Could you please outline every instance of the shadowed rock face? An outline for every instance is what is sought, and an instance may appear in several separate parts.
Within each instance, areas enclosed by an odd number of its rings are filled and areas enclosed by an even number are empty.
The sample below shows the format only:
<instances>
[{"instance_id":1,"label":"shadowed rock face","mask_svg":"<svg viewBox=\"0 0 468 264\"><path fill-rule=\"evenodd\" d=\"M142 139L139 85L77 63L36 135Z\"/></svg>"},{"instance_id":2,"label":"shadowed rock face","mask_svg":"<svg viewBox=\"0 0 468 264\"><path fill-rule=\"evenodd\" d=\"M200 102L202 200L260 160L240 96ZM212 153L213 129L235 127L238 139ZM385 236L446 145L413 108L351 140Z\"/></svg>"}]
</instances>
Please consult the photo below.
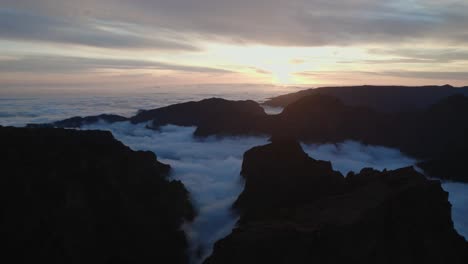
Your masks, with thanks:
<instances>
[{"instance_id":1,"label":"shadowed rock face","mask_svg":"<svg viewBox=\"0 0 468 264\"><path fill-rule=\"evenodd\" d=\"M215 244L214 254L204 263L397 263L466 263L468 259L468 243L453 229L450 206L447 195L442 189L438 181L431 181L410 168L379 172L372 169L364 169L358 174L350 174L345 178L333 171L328 163L308 158L296 143L282 141L249 150L244 156L243 173L246 183L246 188L235 205L241 216L239 226L227 237ZM305 189L309 189L309 197L304 199ZM282 191L283 183L286 189L298 191Z\"/></svg>"},{"instance_id":2,"label":"shadowed rock face","mask_svg":"<svg viewBox=\"0 0 468 264\"><path fill-rule=\"evenodd\" d=\"M152 110L143 111L131 118L131 123L138 123L151 121L149 128L157 129L162 126L169 124L184 126L198 126L195 132L195 136L225 135L232 135L258 133L264 131L264 120L267 116L262 107L253 101L232 101L216 98L211 98L195 102L190 102L178 104Z\"/></svg>"},{"instance_id":3,"label":"shadowed rock face","mask_svg":"<svg viewBox=\"0 0 468 264\"><path fill-rule=\"evenodd\" d=\"M3 248L2 259L10 263L163 263L187 263L186 238L180 227L184 219L193 219L194 213L188 198L188 194L181 182L168 180L166 176L170 170L169 166L159 162L152 152L135 152L113 138L110 132L96 131L81 131L45 128L22 128L0 127L0 157L2 161L0 191L1 214L0 229Z\"/></svg>"},{"instance_id":4,"label":"shadowed rock face","mask_svg":"<svg viewBox=\"0 0 468 264\"><path fill-rule=\"evenodd\" d=\"M292 140L281 140L269 145L253 148L245 153L241 173L245 180L245 185L244 190L235 202L234 207L239 209L243 212L243 216L241 220L254 219L261 219L271 217L262 213L279 213L281 208L287 208L292 204L297 205L306 204L326 194L334 194L338 193L342 190L344 179L340 173L332 170L331 162L315 160L311 158L304 152L299 144ZM268 208L272 210L257 210L260 208ZM291 181L290 175L294 175L294 181Z\"/></svg>"},{"instance_id":5,"label":"shadowed rock face","mask_svg":"<svg viewBox=\"0 0 468 264\"><path fill-rule=\"evenodd\" d=\"M385 114L379 113L367 108L347 106L340 100L334 97L325 95L313 95L301 99L285 108L281 114L277 116L274 129L272 132L275 137L288 137L316 143L329 143L340 142L346 140L353 140L372 141L384 127L388 119Z\"/></svg>"}]
</instances>

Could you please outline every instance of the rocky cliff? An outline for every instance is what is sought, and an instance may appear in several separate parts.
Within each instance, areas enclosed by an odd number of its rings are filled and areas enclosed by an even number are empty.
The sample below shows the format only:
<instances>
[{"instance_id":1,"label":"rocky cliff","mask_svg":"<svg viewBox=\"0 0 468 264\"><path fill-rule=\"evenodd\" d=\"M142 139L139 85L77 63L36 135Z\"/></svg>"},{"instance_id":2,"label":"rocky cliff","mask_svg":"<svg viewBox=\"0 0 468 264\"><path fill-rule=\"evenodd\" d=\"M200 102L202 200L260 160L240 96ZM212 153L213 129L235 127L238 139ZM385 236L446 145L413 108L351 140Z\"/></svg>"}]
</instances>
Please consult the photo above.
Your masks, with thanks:
<instances>
[{"instance_id":1,"label":"rocky cliff","mask_svg":"<svg viewBox=\"0 0 468 264\"><path fill-rule=\"evenodd\" d=\"M185 236L181 229L182 221L193 219L194 213L188 198L188 194L182 183L177 181L170 181L167 177L170 167L159 162L152 152L133 151L112 137L111 132L95 131L81 131L46 128L22 128L0 127L0 157L2 161L0 183L1 218L0 223L3 262L16 263L187 263L186 251L187 243Z\"/></svg>"},{"instance_id":2,"label":"rocky cliff","mask_svg":"<svg viewBox=\"0 0 468 264\"><path fill-rule=\"evenodd\" d=\"M242 174L246 182L246 188L235 205L241 216L238 227L226 238L216 243L214 253L205 263L376 263L466 263L468 259L468 243L454 230L451 218L451 208L446 192L442 190L439 182L429 180L411 168L404 168L392 171L376 171L372 169L365 169L357 174L350 173L346 178L331 169L330 163L310 159L300 148L297 143L281 141L252 149L245 154Z\"/></svg>"}]
</instances>

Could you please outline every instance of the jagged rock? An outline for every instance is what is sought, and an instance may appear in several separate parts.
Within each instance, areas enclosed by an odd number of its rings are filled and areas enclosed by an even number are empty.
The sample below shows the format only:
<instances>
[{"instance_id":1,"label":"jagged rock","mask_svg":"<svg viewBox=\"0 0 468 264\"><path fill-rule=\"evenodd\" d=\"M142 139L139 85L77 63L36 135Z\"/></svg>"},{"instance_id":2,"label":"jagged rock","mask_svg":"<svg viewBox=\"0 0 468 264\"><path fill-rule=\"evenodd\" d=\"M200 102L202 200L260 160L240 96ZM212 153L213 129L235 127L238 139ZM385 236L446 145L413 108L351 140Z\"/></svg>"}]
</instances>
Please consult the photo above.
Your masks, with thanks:
<instances>
[{"instance_id":1,"label":"jagged rock","mask_svg":"<svg viewBox=\"0 0 468 264\"><path fill-rule=\"evenodd\" d=\"M28 124L27 127L32 128L54 128L52 127L61 128L79 128L85 125L96 123L100 121L103 121L108 123L112 123L126 121L129 119L122 116L110 114L102 114L96 116L78 117L80 116L70 118L63 120L50 123L42 124Z\"/></svg>"},{"instance_id":2,"label":"jagged rock","mask_svg":"<svg viewBox=\"0 0 468 264\"><path fill-rule=\"evenodd\" d=\"M372 169L365 169L356 175L352 173L345 179L323 163L304 157L296 143L287 143L283 141L252 149L245 154L243 167L247 193L257 193L247 201L235 204L241 215L238 227L227 237L216 243L213 255L206 260L205 264L222 263L387 263L464 263L468 260L468 243L454 230L451 218L451 209L447 193L443 191L438 181L428 180L411 167L390 171L376 171ZM310 198L295 199L303 196L304 184L310 188ZM289 162L291 155L296 156L301 161ZM281 191L281 186L277 183L286 184L287 192ZM336 178L341 177L341 180L326 180L326 176ZM263 217L251 217L251 211ZM305 179L307 175L311 178L312 184ZM262 197L264 193L268 198Z\"/></svg>"},{"instance_id":3,"label":"jagged rock","mask_svg":"<svg viewBox=\"0 0 468 264\"><path fill-rule=\"evenodd\" d=\"M170 170L169 166L159 162L152 152L133 151L115 139L110 132L98 131L82 131L46 128L22 128L0 127L0 157L2 161L0 191L1 217L0 224L3 262L18 263L187 263L187 242L181 227L182 221L192 219L194 215L186 190L181 182L168 180L166 176Z\"/></svg>"},{"instance_id":4,"label":"jagged rock","mask_svg":"<svg viewBox=\"0 0 468 264\"><path fill-rule=\"evenodd\" d=\"M257 210L260 208L270 208L269 212L276 213L281 213L281 208L289 208L291 204L299 206L310 202L326 194L335 194L340 192L344 185L344 178L339 172L333 171L330 162L315 160L311 158L305 153L297 142L292 140L280 140L266 146L254 147L245 153L241 173L245 180L245 186L244 190L235 202L234 207L240 210L243 216L241 220L265 218L263 214L266 210Z\"/></svg>"}]
</instances>

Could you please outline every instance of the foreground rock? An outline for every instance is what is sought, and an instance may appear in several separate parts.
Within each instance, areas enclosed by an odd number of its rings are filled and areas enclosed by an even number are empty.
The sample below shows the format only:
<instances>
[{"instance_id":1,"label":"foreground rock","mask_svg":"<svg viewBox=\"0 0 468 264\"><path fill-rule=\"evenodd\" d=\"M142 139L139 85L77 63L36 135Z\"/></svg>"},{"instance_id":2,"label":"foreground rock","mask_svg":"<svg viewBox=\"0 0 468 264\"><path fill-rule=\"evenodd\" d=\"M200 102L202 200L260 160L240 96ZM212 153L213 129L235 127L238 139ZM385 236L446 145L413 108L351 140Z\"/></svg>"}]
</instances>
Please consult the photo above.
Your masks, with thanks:
<instances>
[{"instance_id":1,"label":"foreground rock","mask_svg":"<svg viewBox=\"0 0 468 264\"><path fill-rule=\"evenodd\" d=\"M451 219L451 207L447 199L447 193L443 191L438 181L431 181L411 168L380 172L370 169L363 169L358 175L350 174L345 178L332 170L329 163L308 158L296 143L281 141L253 149L245 153L242 173L246 182L246 189L241 195L235 205L241 216L239 226L227 237L215 244L214 254L204 263L388 263L468 263L468 245L464 239L455 232Z\"/></svg>"},{"instance_id":2,"label":"foreground rock","mask_svg":"<svg viewBox=\"0 0 468 264\"><path fill-rule=\"evenodd\" d=\"M187 241L180 227L184 219L193 219L193 211L184 186L178 181L169 181L166 177L171 167L159 162L152 152L135 152L113 138L110 132L96 131L83 131L43 128L22 128L0 127L0 158L2 162L0 197L2 219L0 223L1 240L3 245L1 258L8 263L187 263L186 251Z\"/></svg>"},{"instance_id":3,"label":"foreground rock","mask_svg":"<svg viewBox=\"0 0 468 264\"><path fill-rule=\"evenodd\" d=\"M183 126L196 126L198 130L194 131L196 136L225 135L254 134L266 131L265 120L268 117L261 106L257 103L253 101L233 101L217 98L212 98L194 102L190 102L172 105L152 110L142 111L131 119L131 123L151 122L149 127L155 129L168 124Z\"/></svg>"},{"instance_id":4,"label":"foreground rock","mask_svg":"<svg viewBox=\"0 0 468 264\"><path fill-rule=\"evenodd\" d=\"M265 146L255 147L245 153L241 172L245 180L245 188L233 206L243 212L241 221L255 220L272 217L267 213L274 213L277 217L281 212L280 208L288 208L291 204L298 205L308 204L319 197L341 193L343 188L344 178L339 172L333 171L330 162L314 160L307 155L296 141L288 140L282 140ZM294 175L294 180L291 180L291 175Z\"/></svg>"}]
</instances>

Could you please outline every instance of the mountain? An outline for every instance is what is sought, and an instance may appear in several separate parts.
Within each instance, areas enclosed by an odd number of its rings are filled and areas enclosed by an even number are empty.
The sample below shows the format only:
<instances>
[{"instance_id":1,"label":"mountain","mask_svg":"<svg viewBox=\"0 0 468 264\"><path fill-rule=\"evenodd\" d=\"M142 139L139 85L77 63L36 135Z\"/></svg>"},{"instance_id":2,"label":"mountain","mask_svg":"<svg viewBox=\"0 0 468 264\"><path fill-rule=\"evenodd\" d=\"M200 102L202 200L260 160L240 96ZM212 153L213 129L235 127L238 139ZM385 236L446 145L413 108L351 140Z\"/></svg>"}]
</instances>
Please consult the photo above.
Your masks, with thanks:
<instances>
[{"instance_id":1,"label":"mountain","mask_svg":"<svg viewBox=\"0 0 468 264\"><path fill-rule=\"evenodd\" d=\"M196 136L222 135L231 135L257 133L263 130L262 124L267 117L267 115L259 104L253 101L233 101L217 98L211 98L195 102L190 102L172 105L152 110L142 111L130 119L132 123L151 122L149 128L155 129L168 124L172 124L182 126L197 126L195 133Z\"/></svg>"},{"instance_id":2,"label":"mountain","mask_svg":"<svg viewBox=\"0 0 468 264\"><path fill-rule=\"evenodd\" d=\"M402 86L374 86L367 85L363 86L337 87L323 87L304 90L271 98L263 104L278 107L284 107L306 96L319 94L330 95L338 98L348 105L369 107L375 110L383 112L388 112L411 111L425 108L446 97L457 94L468 95L468 87L464 87L456 88L449 85L439 86L422 86L418 87Z\"/></svg>"},{"instance_id":3,"label":"mountain","mask_svg":"<svg viewBox=\"0 0 468 264\"><path fill-rule=\"evenodd\" d=\"M85 131L45 128L22 128L0 127L0 159L2 160L0 192L1 215L0 226L3 263L18 263L187 263L187 240L181 228L183 221L190 221L195 216L187 191L180 181L170 181L167 177L171 167L158 161L152 152L133 151L114 138L110 132L100 131Z\"/></svg>"},{"instance_id":4,"label":"mountain","mask_svg":"<svg viewBox=\"0 0 468 264\"><path fill-rule=\"evenodd\" d=\"M468 161L468 126L468 97L458 94L443 98L431 105L413 110L392 112L380 111L368 106L347 105L343 100L334 96L319 93L302 97L291 103L278 115L267 115L258 103L251 101L232 101L216 98L211 98L196 102L188 102L141 112L128 120L134 123L147 123L148 128L157 130L162 126L169 124L184 126L197 126L193 136L203 137L212 136L269 135L277 139L291 139L311 143L337 143L347 140L354 140L365 144L385 146L398 149L405 153L422 161L421 166L427 169L429 175L448 179L456 176L445 175L450 172L458 174L455 179L468 182L468 177L460 165ZM98 120L97 116L69 119L52 123L48 126L73 126ZM118 116L112 116L106 119L110 122L127 120ZM437 89L453 90L456 88L438 87Z\"/></svg>"},{"instance_id":5,"label":"mountain","mask_svg":"<svg viewBox=\"0 0 468 264\"><path fill-rule=\"evenodd\" d=\"M345 179L340 173L333 171L330 163L312 159L305 154L297 142L280 140L247 151L244 156L242 175L247 186L234 205L240 213L239 225L231 234L216 243L213 254L206 260L204 264L255 263L391 263L466 263L468 259L468 243L454 230L451 218L451 208L447 194L441 187L439 182L429 180L411 168L404 168L392 171L376 171L372 169L364 169L358 174L349 174Z\"/></svg>"}]
</instances>

